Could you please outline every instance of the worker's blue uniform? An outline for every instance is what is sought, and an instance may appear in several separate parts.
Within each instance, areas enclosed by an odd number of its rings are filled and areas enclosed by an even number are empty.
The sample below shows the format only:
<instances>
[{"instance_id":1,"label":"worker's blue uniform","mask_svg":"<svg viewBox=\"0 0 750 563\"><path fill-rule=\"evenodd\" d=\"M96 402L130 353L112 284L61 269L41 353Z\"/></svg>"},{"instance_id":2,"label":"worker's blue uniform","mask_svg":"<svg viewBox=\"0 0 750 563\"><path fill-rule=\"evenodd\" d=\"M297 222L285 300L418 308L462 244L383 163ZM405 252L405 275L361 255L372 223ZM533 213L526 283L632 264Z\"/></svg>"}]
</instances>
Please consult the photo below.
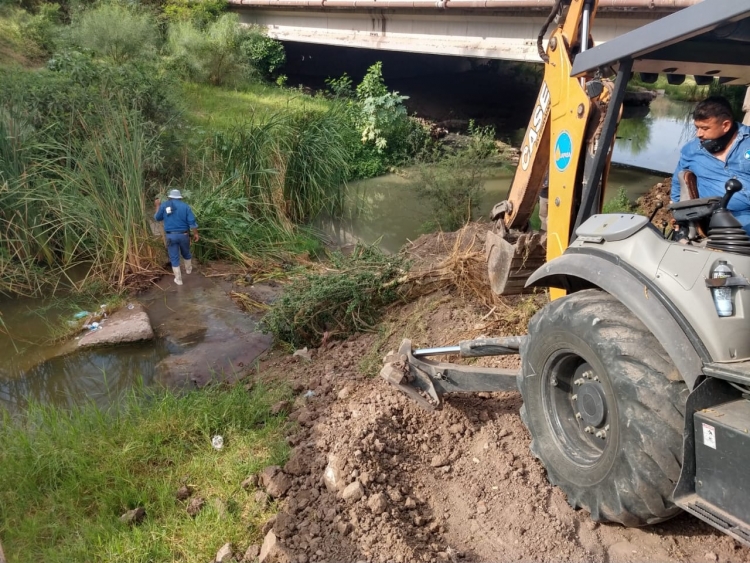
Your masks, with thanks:
<instances>
[{"instance_id":1,"label":"worker's blue uniform","mask_svg":"<svg viewBox=\"0 0 750 563\"><path fill-rule=\"evenodd\" d=\"M169 257L172 267L180 267L180 253L185 260L191 259L189 239L190 235L189 231L198 227L194 214L189 205L178 199L169 199L162 203L153 218L157 221L163 221L166 235Z\"/></svg>"},{"instance_id":2,"label":"worker's blue uniform","mask_svg":"<svg viewBox=\"0 0 750 563\"><path fill-rule=\"evenodd\" d=\"M722 197L725 193L725 183L734 176L742 183L743 189L732 196L728 208L739 221L745 230L750 234L750 127L738 123L737 136L730 147L724 162L717 158L705 149L701 147L700 140L696 137L683 146L679 162L672 180L671 200L675 202L679 201L680 193L680 188L678 176L679 172L686 169L692 171L697 178L699 197Z\"/></svg>"}]
</instances>

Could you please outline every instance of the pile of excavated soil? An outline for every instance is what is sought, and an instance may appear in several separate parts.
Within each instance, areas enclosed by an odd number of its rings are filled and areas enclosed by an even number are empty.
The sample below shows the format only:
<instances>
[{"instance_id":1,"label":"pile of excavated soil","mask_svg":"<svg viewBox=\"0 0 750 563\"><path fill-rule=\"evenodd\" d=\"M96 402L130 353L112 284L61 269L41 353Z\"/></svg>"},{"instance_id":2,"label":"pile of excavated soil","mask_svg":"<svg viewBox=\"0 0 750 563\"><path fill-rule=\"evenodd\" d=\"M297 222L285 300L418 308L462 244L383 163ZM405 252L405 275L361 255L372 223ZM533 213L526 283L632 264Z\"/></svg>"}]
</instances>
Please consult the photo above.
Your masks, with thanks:
<instances>
[{"instance_id":1,"label":"pile of excavated soil","mask_svg":"<svg viewBox=\"0 0 750 563\"><path fill-rule=\"evenodd\" d=\"M671 213L667 209L670 202L671 178L667 178L662 182L658 183L645 194L638 199L637 204L640 211L649 218L660 202L663 206L654 217L653 222L658 228L663 229L665 222L667 225L672 217Z\"/></svg>"},{"instance_id":2,"label":"pile of excavated soil","mask_svg":"<svg viewBox=\"0 0 750 563\"><path fill-rule=\"evenodd\" d=\"M287 380L299 394L290 416L299 423L289 441L295 449L284 469L292 484L280 501L278 517L268 525L262 560L299 562L486 561L589 561L630 562L651 561L750 562L750 550L686 514L661 525L639 529L592 523L585 511L571 509L561 491L547 483L545 470L529 451L529 436L518 414L522 402L518 392L448 396L443 411L428 413L373 375L379 368L379 359L407 336L417 345L447 345L482 331L494 337L487 310L446 292L429 296L391 311L378 334L357 335L344 342L333 342L313 351L311 360L275 352L263 360L260 371L263 377ZM524 333L528 315L517 315L515 323L505 323L504 330ZM485 360L485 365L519 366L516 358Z\"/></svg>"}]
</instances>

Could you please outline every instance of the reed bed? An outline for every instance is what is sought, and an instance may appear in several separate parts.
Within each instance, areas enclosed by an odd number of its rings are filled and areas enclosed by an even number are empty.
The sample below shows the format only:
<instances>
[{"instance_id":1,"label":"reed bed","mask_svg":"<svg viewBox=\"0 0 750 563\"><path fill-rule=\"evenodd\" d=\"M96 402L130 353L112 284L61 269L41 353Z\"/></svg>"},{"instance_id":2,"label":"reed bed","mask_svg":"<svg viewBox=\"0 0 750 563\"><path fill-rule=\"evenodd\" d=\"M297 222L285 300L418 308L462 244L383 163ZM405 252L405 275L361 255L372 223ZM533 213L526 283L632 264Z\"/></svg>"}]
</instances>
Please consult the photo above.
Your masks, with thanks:
<instances>
[{"instance_id":1,"label":"reed bed","mask_svg":"<svg viewBox=\"0 0 750 563\"><path fill-rule=\"evenodd\" d=\"M336 108L326 112L281 112L215 135L202 147L203 157L195 160L183 178L174 178L164 186L161 171L162 137L140 113L121 104L105 102L85 115L77 114L70 128L76 130L63 141L45 138L7 109L0 116L0 294L38 295L56 291L61 285L78 289L94 280L104 281L116 290L134 286L159 274L166 259L162 240L154 236L149 223L153 210L153 197L177 183L184 191L198 218L203 239L194 247L198 260L229 259L251 268L264 261L290 260L293 253L315 253L321 249L314 232L302 225L323 211L335 213L342 205L350 155L348 133L341 121L345 116Z\"/></svg>"},{"instance_id":2,"label":"reed bed","mask_svg":"<svg viewBox=\"0 0 750 563\"><path fill-rule=\"evenodd\" d=\"M92 127L90 121L80 115L75 126L84 131L84 135L70 138L68 143L49 141L43 144L25 132L23 121L6 112L0 126L0 196L0 292L8 294L38 294L55 291L63 281L74 286L82 280L71 280L69 272L82 266L86 267L83 282L96 278L105 280L116 288L121 288L137 277L158 268L160 251L152 237L148 222L146 174L152 166L156 145L156 135L150 132L137 112L104 103L96 117L97 127Z\"/></svg>"}]
</instances>

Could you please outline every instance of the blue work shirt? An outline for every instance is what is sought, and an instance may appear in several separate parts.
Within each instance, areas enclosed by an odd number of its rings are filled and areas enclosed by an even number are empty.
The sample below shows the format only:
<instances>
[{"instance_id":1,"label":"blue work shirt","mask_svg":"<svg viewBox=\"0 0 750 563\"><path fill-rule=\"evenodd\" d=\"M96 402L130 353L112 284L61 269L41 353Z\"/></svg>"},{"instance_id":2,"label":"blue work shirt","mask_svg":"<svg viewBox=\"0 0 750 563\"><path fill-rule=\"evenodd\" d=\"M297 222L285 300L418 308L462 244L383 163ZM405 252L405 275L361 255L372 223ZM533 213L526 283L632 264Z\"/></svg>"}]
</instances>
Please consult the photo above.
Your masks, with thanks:
<instances>
[{"instance_id":1,"label":"blue work shirt","mask_svg":"<svg viewBox=\"0 0 750 563\"><path fill-rule=\"evenodd\" d=\"M164 221L164 229L166 233L175 232L186 232L190 229L197 229L198 226L193 212L189 205L178 199L169 199L162 203L153 218L157 221ZM166 208L171 206L171 213L167 213Z\"/></svg>"},{"instance_id":2,"label":"blue work shirt","mask_svg":"<svg viewBox=\"0 0 750 563\"><path fill-rule=\"evenodd\" d=\"M680 200L680 188L678 176L679 172L686 169L692 171L697 177L699 197L722 197L725 193L725 182L731 178L735 177L742 183L743 189L732 196L728 208L740 222L745 230L750 234L750 127L738 123L738 130L737 135L726 155L726 161L722 161L700 146L700 140L696 137L683 146L678 164L672 180L671 195L672 201L676 202Z\"/></svg>"}]
</instances>

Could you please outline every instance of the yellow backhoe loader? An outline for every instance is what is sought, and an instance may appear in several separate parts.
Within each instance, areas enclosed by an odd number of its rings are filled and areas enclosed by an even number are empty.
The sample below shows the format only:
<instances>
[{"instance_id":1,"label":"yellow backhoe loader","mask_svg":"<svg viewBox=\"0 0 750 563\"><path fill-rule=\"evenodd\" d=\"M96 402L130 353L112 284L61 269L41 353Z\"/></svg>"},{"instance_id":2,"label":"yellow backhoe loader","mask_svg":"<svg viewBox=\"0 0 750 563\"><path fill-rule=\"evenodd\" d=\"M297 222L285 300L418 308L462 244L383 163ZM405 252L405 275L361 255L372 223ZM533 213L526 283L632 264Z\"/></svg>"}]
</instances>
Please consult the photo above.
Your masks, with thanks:
<instances>
[{"instance_id":1,"label":"yellow backhoe loader","mask_svg":"<svg viewBox=\"0 0 750 563\"><path fill-rule=\"evenodd\" d=\"M670 207L679 229L692 235L678 243L641 215L600 213L612 147L628 80L635 71L648 80L665 73L672 84L692 74L699 85L713 81L744 86L750 83L750 1L706 0L598 46L593 46L596 0L558 0L539 37L540 53L545 64L544 80L526 134L508 201L496 206L493 214L498 226L490 241L489 264L493 290L503 294L526 288L549 288L551 302L536 314L524 336L466 341L453 346L415 350L407 339L386 361L380 375L429 410L440 408L445 393L520 390L524 399L521 416L531 435L531 449L545 467L549 480L565 492L571 505L588 510L594 520L638 526L664 521L683 509L750 546L750 238L726 207L733 194L749 188L730 178L723 198L686 198ZM438 362L429 358L448 353L469 357L520 353L520 372ZM549 207L547 235L524 232L549 170ZM540 46L549 26L555 25L544 51Z\"/></svg>"}]
</instances>

